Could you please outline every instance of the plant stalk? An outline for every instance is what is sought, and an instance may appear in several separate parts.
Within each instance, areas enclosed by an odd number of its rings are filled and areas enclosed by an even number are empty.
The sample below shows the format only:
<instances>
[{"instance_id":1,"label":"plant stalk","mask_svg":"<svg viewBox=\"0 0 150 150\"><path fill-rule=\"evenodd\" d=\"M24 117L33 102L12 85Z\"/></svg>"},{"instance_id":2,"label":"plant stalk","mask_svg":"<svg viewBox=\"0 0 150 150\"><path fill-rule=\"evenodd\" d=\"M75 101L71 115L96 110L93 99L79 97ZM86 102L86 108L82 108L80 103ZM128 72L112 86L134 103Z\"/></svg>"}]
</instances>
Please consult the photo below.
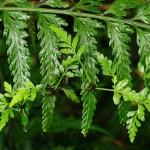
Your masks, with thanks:
<instances>
[{"instance_id":1,"label":"plant stalk","mask_svg":"<svg viewBox=\"0 0 150 150\"><path fill-rule=\"evenodd\" d=\"M131 19L124 19L116 18L105 16L101 14L92 14L90 13L76 12L68 10L53 9L45 8L40 8L24 7L0 7L0 11L17 11L34 12L48 13L57 14L62 14L66 15L75 16L84 17L97 19L107 21L116 22L128 24L134 26L140 27L143 28L150 29L150 25L144 24L145 23L140 23L136 21L134 21Z\"/></svg>"}]
</instances>

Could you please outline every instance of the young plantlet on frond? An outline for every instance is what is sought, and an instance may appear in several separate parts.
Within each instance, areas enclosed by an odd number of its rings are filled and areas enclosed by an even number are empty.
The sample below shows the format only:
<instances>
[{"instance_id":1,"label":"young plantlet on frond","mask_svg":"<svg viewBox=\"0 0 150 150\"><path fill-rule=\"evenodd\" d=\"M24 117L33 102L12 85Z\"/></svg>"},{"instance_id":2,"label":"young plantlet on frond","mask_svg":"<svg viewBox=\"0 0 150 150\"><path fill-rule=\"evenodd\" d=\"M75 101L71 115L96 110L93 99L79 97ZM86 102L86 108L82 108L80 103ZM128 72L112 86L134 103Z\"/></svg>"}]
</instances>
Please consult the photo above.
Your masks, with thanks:
<instances>
[{"instance_id":1,"label":"young plantlet on frond","mask_svg":"<svg viewBox=\"0 0 150 150\"><path fill-rule=\"evenodd\" d=\"M67 66L66 69L65 74L62 75L66 75L68 70L69 70L69 66L71 66L75 63L81 66L88 80L90 80L90 78L81 60L81 56L84 52L84 46L79 47L78 51L77 49L78 43L78 39L76 36L72 41L71 35L68 35L67 32L60 28L53 26L50 28L56 32L56 33L60 38L60 47L62 47L61 52L68 55L71 55L71 57L68 56L68 59L62 62L64 67ZM81 127L83 135L86 136L91 126L93 115L94 117L94 111L96 108L96 99L94 94L92 90L90 89L85 89L85 90L81 92L82 96L83 106L82 116L82 120ZM83 81L83 77L82 75L82 79ZM67 93L66 93L67 95L69 94Z\"/></svg>"},{"instance_id":2,"label":"young plantlet on frond","mask_svg":"<svg viewBox=\"0 0 150 150\"><path fill-rule=\"evenodd\" d=\"M16 112L21 113L21 117L22 123L24 127L25 132L28 124L28 112L27 107L22 108L22 107L27 105L30 101L34 101L36 97L37 93L38 92L39 92L42 87L42 85L40 85L34 86L31 82L27 81L29 82L25 82L25 87L21 87L16 91L17 90L13 90L12 86L9 83L5 82L4 81L4 85L6 93L4 94L0 94L0 111L1 115L0 122L0 132L9 120L9 118L14 118L14 112ZM6 100L9 99L10 99L10 103Z\"/></svg>"}]
</instances>

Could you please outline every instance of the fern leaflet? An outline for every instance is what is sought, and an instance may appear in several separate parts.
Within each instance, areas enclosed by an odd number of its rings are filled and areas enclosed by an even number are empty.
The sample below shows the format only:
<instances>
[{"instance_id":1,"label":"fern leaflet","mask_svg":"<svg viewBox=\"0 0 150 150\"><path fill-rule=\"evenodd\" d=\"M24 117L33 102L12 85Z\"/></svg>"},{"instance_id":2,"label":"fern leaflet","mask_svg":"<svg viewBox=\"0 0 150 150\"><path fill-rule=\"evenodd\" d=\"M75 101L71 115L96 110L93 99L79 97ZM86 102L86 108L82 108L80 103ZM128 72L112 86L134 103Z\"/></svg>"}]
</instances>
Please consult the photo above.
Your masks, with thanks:
<instances>
[{"instance_id":1,"label":"fern leaflet","mask_svg":"<svg viewBox=\"0 0 150 150\"><path fill-rule=\"evenodd\" d=\"M140 60L138 65L140 70L143 74L143 77L145 81L145 85L146 83L147 87L150 87L150 72L149 74L150 69L149 64L150 66L150 51L149 53L150 47L150 33L146 31L142 31L142 30L137 28L137 43L139 46L139 50Z\"/></svg>"},{"instance_id":2,"label":"fern leaflet","mask_svg":"<svg viewBox=\"0 0 150 150\"><path fill-rule=\"evenodd\" d=\"M51 25L58 25L56 26L66 25L65 21L55 15L51 14L45 14L39 13L38 26L39 31L38 36L39 39L41 39L41 44L40 44L42 49L40 52L39 57L40 55L41 69L41 74L43 78L42 80L43 88L54 85L57 81L58 77L60 73L59 68L60 64L58 60L60 53L58 50L58 45L57 47L58 42L56 34L48 27ZM55 102L54 98L49 97L49 93L44 93L44 97L42 101L43 103L43 121L42 126L43 124L43 130L47 131L48 129L51 118L52 118L53 108ZM49 104L48 106L45 104ZM47 119L44 117L48 117Z\"/></svg>"},{"instance_id":3,"label":"fern leaflet","mask_svg":"<svg viewBox=\"0 0 150 150\"><path fill-rule=\"evenodd\" d=\"M29 80L30 73L29 72L29 67L27 63L28 55L29 57L29 52L27 47L27 43L25 40L26 36L27 38L27 34L24 30L27 26L25 22L29 17L26 13L18 12L12 12L4 11L3 14L4 31L4 36L8 37L7 38L7 44L9 47L7 52L8 56L8 61L10 65L9 67L11 71L14 78L13 80L15 84L14 86L15 90L16 88L24 86L25 82Z\"/></svg>"},{"instance_id":4,"label":"fern leaflet","mask_svg":"<svg viewBox=\"0 0 150 150\"><path fill-rule=\"evenodd\" d=\"M81 99L83 102L82 118L81 128L83 130L81 131L84 136L86 136L90 128L92 123L92 119L94 115L94 111L96 108L96 103L97 101L95 96L93 92L94 91L92 91L88 89L87 89L83 91L82 92L82 99Z\"/></svg>"},{"instance_id":5,"label":"fern leaflet","mask_svg":"<svg viewBox=\"0 0 150 150\"><path fill-rule=\"evenodd\" d=\"M43 113L42 120L43 120L42 123L42 127L43 131L46 131L44 132L48 131L48 130L50 127L51 122L53 115L53 113L55 105L56 97L53 95L47 95L43 98L42 103L43 101L42 110L42 115Z\"/></svg>"}]
</instances>

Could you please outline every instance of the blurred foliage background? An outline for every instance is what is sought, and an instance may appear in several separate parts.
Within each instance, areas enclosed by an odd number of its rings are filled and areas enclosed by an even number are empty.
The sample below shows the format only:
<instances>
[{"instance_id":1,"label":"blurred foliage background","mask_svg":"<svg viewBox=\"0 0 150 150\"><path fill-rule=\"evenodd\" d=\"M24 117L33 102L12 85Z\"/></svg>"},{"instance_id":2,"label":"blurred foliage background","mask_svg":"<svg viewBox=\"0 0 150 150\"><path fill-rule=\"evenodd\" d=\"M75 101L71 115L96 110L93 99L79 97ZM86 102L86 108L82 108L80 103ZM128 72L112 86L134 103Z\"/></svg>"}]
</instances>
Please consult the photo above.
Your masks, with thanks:
<instances>
[{"instance_id":1,"label":"blurred foliage background","mask_svg":"<svg viewBox=\"0 0 150 150\"><path fill-rule=\"evenodd\" d=\"M150 134L150 116L148 113L146 121L142 124L142 128L140 128L134 143L132 145L129 141L127 131L124 126L120 125L118 113L117 108L113 103L112 99L113 93L105 92L98 91L96 94L98 98L97 107L93 121L94 125L89 133L85 139L80 132L80 122L81 116L82 104L74 104L71 100L67 99L61 91L57 93L58 100L57 100L54 114L53 123L51 129L48 133L44 133L41 128L41 95L39 94L37 99L33 105L30 114L28 132L24 132L21 123L17 119L10 121L0 134L0 150L68 150L128 150L148 150L149 144ZM40 68L39 55L40 47L39 42L36 36L37 32L37 16L33 13L28 13L31 17L28 21L28 27L27 31L29 35L27 39L31 55L29 61L31 76L31 81L35 84L39 84L41 79L40 72ZM8 67L7 58L7 47L5 43L5 39L3 36L3 26L0 22L0 89L1 92L4 92L3 83L5 81L12 83L12 77ZM132 71L133 83L133 88L138 91L143 88L143 82L137 69L137 64L139 57L137 53L138 49L135 40L135 35L132 35L131 50L131 65L133 72ZM98 50L106 56L111 59L113 59L112 55L112 51L108 44L109 42L106 30L100 30L97 38L98 44ZM110 79L106 77L100 75L99 77L101 85L110 89L112 85ZM64 18L69 22L69 26L65 29L72 33L72 28L73 22L72 18L64 15ZM67 84L73 86L77 92L80 87L79 83L74 80L69 80ZM107 9L111 5L113 1L111 0L104 0L105 5L99 8L103 11ZM35 5L40 1L31 0ZM72 0L68 0L71 6L74 1ZM133 11L128 13L132 15ZM80 92L76 93L80 96Z\"/></svg>"}]
</instances>

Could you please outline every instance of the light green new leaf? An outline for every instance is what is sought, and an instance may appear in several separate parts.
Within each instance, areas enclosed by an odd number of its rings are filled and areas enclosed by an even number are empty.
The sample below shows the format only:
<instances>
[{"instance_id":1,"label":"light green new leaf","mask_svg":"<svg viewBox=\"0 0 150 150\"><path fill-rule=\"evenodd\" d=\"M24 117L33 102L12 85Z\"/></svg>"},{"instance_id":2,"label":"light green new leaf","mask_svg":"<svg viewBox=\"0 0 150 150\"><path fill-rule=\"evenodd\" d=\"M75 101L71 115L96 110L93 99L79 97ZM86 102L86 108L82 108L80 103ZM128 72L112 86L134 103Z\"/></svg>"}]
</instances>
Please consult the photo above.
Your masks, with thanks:
<instances>
[{"instance_id":1,"label":"light green new leaf","mask_svg":"<svg viewBox=\"0 0 150 150\"><path fill-rule=\"evenodd\" d=\"M13 94L13 92L11 84L10 84L6 82L4 82L5 91L6 91L11 94Z\"/></svg>"},{"instance_id":2,"label":"light green new leaf","mask_svg":"<svg viewBox=\"0 0 150 150\"><path fill-rule=\"evenodd\" d=\"M78 51L77 53L77 57L79 60L81 56L84 52L84 46L81 46Z\"/></svg>"},{"instance_id":3,"label":"light green new leaf","mask_svg":"<svg viewBox=\"0 0 150 150\"><path fill-rule=\"evenodd\" d=\"M61 48L60 52L66 54L74 54L74 53L69 47L68 49L66 48L62 49Z\"/></svg>"},{"instance_id":4,"label":"light green new leaf","mask_svg":"<svg viewBox=\"0 0 150 150\"><path fill-rule=\"evenodd\" d=\"M78 37L77 36L73 39L72 46L74 50L75 50L77 46L78 42Z\"/></svg>"},{"instance_id":5,"label":"light green new leaf","mask_svg":"<svg viewBox=\"0 0 150 150\"><path fill-rule=\"evenodd\" d=\"M69 73L68 71L65 75L70 78L73 77L74 77L74 73L73 73L69 71Z\"/></svg>"},{"instance_id":6,"label":"light green new leaf","mask_svg":"<svg viewBox=\"0 0 150 150\"><path fill-rule=\"evenodd\" d=\"M115 92L114 93L113 100L115 105L118 105L120 102L121 95L119 93Z\"/></svg>"},{"instance_id":7,"label":"light green new leaf","mask_svg":"<svg viewBox=\"0 0 150 150\"><path fill-rule=\"evenodd\" d=\"M75 93L73 89L63 89L62 87L62 89L68 98L69 98L73 101L77 103L80 103L80 101L78 97Z\"/></svg>"},{"instance_id":8,"label":"light green new leaf","mask_svg":"<svg viewBox=\"0 0 150 150\"><path fill-rule=\"evenodd\" d=\"M69 65L77 61L77 59L75 58L68 58L67 60L63 61L63 65Z\"/></svg>"}]
</instances>

